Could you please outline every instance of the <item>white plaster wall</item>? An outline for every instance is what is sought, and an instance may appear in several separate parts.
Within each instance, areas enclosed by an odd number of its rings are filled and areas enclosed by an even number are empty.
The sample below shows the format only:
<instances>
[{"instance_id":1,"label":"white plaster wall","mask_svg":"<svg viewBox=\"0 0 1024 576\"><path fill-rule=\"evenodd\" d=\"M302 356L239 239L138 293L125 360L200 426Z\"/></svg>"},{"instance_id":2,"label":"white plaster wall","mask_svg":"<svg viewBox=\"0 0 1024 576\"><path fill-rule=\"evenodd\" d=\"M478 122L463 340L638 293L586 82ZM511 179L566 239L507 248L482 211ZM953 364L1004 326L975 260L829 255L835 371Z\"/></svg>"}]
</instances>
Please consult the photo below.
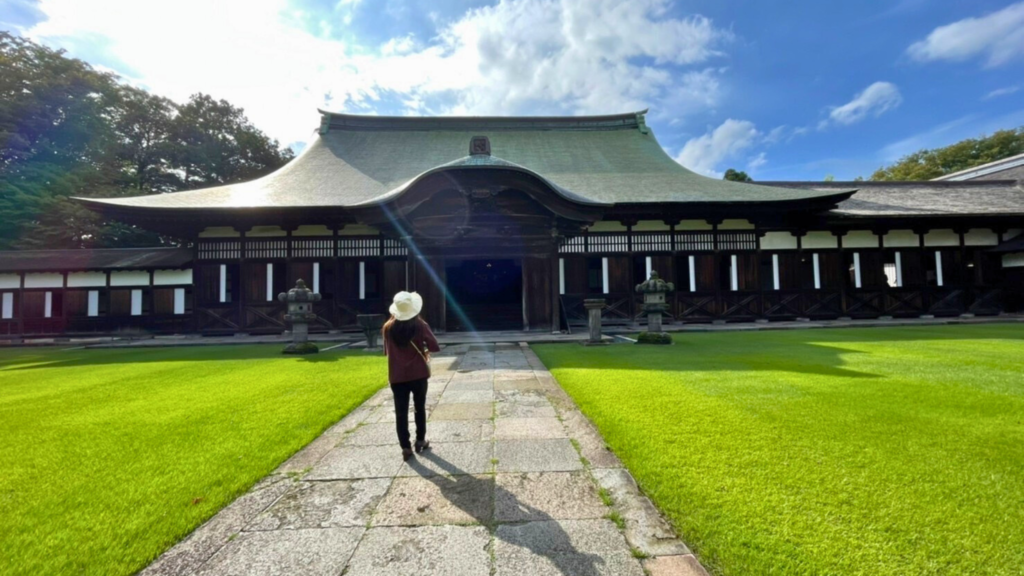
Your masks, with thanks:
<instances>
[{"instance_id":1,"label":"white plaster wall","mask_svg":"<svg viewBox=\"0 0 1024 576\"><path fill-rule=\"evenodd\" d=\"M762 250L778 250L797 249L797 238L789 232L781 231L767 232L760 240L760 245Z\"/></svg>"},{"instance_id":2,"label":"white plaster wall","mask_svg":"<svg viewBox=\"0 0 1024 576\"><path fill-rule=\"evenodd\" d=\"M675 226L675 230L680 231L691 231L712 230L712 225L704 220L682 220Z\"/></svg>"},{"instance_id":3,"label":"white plaster wall","mask_svg":"<svg viewBox=\"0 0 1024 576\"><path fill-rule=\"evenodd\" d=\"M1002 266L1005 268L1011 268L1024 267L1024 253L1011 253L1002 256Z\"/></svg>"},{"instance_id":4,"label":"white plaster wall","mask_svg":"<svg viewBox=\"0 0 1024 576\"><path fill-rule=\"evenodd\" d=\"M891 230L883 237L884 247L919 247L919 236L910 230Z\"/></svg>"},{"instance_id":5,"label":"white plaster wall","mask_svg":"<svg viewBox=\"0 0 1024 576\"><path fill-rule=\"evenodd\" d=\"M255 226L246 233L246 237L280 237L287 236L287 232L278 226Z\"/></svg>"},{"instance_id":6,"label":"white plaster wall","mask_svg":"<svg viewBox=\"0 0 1024 576\"><path fill-rule=\"evenodd\" d=\"M339 229L339 235L345 236L356 235L378 235L380 231L375 228L358 224L345 225L340 231Z\"/></svg>"},{"instance_id":7,"label":"white plaster wall","mask_svg":"<svg viewBox=\"0 0 1024 576\"><path fill-rule=\"evenodd\" d=\"M754 229L754 225L747 220L739 219L725 219L718 227L719 230L731 230Z\"/></svg>"},{"instance_id":8,"label":"white plaster wall","mask_svg":"<svg viewBox=\"0 0 1024 576\"><path fill-rule=\"evenodd\" d=\"M941 229L937 230L930 230L925 235L925 246L959 246L959 235L948 229Z\"/></svg>"},{"instance_id":9,"label":"white plaster wall","mask_svg":"<svg viewBox=\"0 0 1024 576\"><path fill-rule=\"evenodd\" d=\"M236 238L241 236L240 232L231 227L207 227L197 235L201 238Z\"/></svg>"},{"instance_id":10,"label":"white plaster wall","mask_svg":"<svg viewBox=\"0 0 1024 576\"><path fill-rule=\"evenodd\" d=\"M810 231L802 238L802 244L804 249L831 249L838 248L838 238L828 231Z\"/></svg>"},{"instance_id":11,"label":"white plaster wall","mask_svg":"<svg viewBox=\"0 0 1024 576\"><path fill-rule=\"evenodd\" d=\"M193 278L191 269L185 269L183 270L155 270L153 276L153 285L175 285L192 284Z\"/></svg>"},{"instance_id":12,"label":"white plaster wall","mask_svg":"<svg viewBox=\"0 0 1024 576\"><path fill-rule=\"evenodd\" d=\"M669 231L670 227L662 221L658 220L642 220L632 227L632 231Z\"/></svg>"},{"instance_id":13,"label":"white plaster wall","mask_svg":"<svg viewBox=\"0 0 1024 576\"><path fill-rule=\"evenodd\" d=\"M62 288L64 284L64 279L62 274L58 273L27 273L25 276L25 288Z\"/></svg>"},{"instance_id":14,"label":"white plaster wall","mask_svg":"<svg viewBox=\"0 0 1024 576\"><path fill-rule=\"evenodd\" d=\"M0 274L0 289L21 288L21 280L19 274Z\"/></svg>"},{"instance_id":15,"label":"white plaster wall","mask_svg":"<svg viewBox=\"0 0 1024 576\"><path fill-rule=\"evenodd\" d=\"M1005 232L1003 237L1005 241L1016 237L1020 235L1023 231L1020 229L1011 229Z\"/></svg>"},{"instance_id":16,"label":"white plaster wall","mask_svg":"<svg viewBox=\"0 0 1024 576\"><path fill-rule=\"evenodd\" d=\"M301 225L291 234L294 236L329 236L333 235L333 231L324 225Z\"/></svg>"},{"instance_id":17,"label":"white plaster wall","mask_svg":"<svg viewBox=\"0 0 1024 576\"><path fill-rule=\"evenodd\" d=\"M599 221L589 228L589 231L594 232L625 232L627 228L617 221Z\"/></svg>"},{"instance_id":18,"label":"white plaster wall","mask_svg":"<svg viewBox=\"0 0 1024 576\"><path fill-rule=\"evenodd\" d=\"M998 236L995 232L989 229L970 229L965 235L965 245L970 246L994 246L999 244Z\"/></svg>"},{"instance_id":19,"label":"white plaster wall","mask_svg":"<svg viewBox=\"0 0 1024 576\"><path fill-rule=\"evenodd\" d=\"M71 288L88 287L102 287L106 285L106 272L69 272L67 278L67 287Z\"/></svg>"},{"instance_id":20,"label":"white plaster wall","mask_svg":"<svg viewBox=\"0 0 1024 576\"><path fill-rule=\"evenodd\" d=\"M879 247L878 238L872 231L864 230L853 230L843 237L842 242L844 248L875 248Z\"/></svg>"},{"instance_id":21,"label":"white plaster wall","mask_svg":"<svg viewBox=\"0 0 1024 576\"><path fill-rule=\"evenodd\" d=\"M145 286L149 285L150 275L148 271L112 271L110 274L110 286Z\"/></svg>"}]
</instances>

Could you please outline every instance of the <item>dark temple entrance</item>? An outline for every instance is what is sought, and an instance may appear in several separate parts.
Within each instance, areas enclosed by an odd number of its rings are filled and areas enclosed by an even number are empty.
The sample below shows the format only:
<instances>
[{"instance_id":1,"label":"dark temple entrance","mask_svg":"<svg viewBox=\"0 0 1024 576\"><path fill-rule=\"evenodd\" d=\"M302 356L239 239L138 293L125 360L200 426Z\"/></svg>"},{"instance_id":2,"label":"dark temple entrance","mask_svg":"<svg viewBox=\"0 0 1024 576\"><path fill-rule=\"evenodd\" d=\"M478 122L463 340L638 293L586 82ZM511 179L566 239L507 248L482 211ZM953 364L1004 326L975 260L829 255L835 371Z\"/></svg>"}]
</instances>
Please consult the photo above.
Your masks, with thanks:
<instances>
[{"instance_id":1,"label":"dark temple entrance","mask_svg":"<svg viewBox=\"0 0 1024 576\"><path fill-rule=\"evenodd\" d=\"M510 259L474 259L449 262L446 266L446 285L449 295L447 306L446 325L448 331L489 330L522 330L523 318L522 268L520 261Z\"/></svg>"}]
</instances>

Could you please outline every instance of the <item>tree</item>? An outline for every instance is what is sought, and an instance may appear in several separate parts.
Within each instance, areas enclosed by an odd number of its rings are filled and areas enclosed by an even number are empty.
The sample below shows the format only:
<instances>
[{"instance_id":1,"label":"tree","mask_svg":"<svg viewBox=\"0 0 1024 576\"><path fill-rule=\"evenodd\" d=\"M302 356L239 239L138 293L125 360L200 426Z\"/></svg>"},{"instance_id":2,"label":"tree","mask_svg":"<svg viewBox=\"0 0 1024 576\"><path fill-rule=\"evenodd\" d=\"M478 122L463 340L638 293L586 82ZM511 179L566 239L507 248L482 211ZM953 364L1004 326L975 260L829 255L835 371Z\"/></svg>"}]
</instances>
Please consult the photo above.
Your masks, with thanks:
<instances>
[{"instance_id":1,"label":"tree","mask_svg":"<svg viewBox=\"0 0 1024 576\"><path fill-rule=\"evenodd\" d=\"M178 108L178 114L171 124L171 142L173 163L181 172L180 189L188 189L253 179L266 174L283 165L293 157L291 149L281 149L276 140L272 140L252 125L241 110L224 100L218 101L207 95L197 94L191 97L188 103Z\"/></svg>"},{"instance_id":2,"label":"tree","mask_svg":"<svg viewBox=\"0 0 1024 576\"><path fill-rule=\"evenodd\" d=\"M941 148L921 150L905 156L890 166L880 168L872 174L871 180L928 180L1012 156L1024 153L1024 126L1014 129L1000 130L988 136L964 140L955 144Z\"/></svg>"},{"instance_id":3,"label":"tree","mask_svg":"<svg viewBox=\"0 0 1024 576\"><path fill-rule=\"evenodd\" d=\"M753 182L753 179L744 171L738 171L732 168L726 170L723 177L724 180L728 180L740 182Z\"/></svg>"},{"instance_id":4,"label":"tree","mask_svg":"<svg viewBox=\"0 0 1024 576\"><path fill-rule=\"evenodd\" d=\"M69 197L111 197L161 193L248 180L268 173L288 162L294 155L254 127L241 109L199 93L183 105L122 83L112 74L98 72L82 61L66 57L63 51L51 49L0 31L0 223L0 248L111 247L150 245L168 242L155 234L114 221L105 221Z\"/></svg>"}]
</instances>

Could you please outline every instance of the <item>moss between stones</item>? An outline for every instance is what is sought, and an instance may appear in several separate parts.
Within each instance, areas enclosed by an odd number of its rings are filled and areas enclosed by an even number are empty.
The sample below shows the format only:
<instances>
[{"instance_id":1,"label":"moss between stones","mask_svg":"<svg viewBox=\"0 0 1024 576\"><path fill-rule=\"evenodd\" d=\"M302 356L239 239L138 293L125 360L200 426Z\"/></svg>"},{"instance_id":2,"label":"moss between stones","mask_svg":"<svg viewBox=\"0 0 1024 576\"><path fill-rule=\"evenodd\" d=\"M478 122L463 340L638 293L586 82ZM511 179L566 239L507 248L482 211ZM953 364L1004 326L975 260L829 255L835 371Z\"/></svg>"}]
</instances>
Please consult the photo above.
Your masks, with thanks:
<instances>
[{"instance_id":1,"label":"moss between stones","mask_svg":"<svg viewBox=\"0 0 1024 576\"><path fill-rule=\"evenodd\" d=\"M638 337L637 344L644 344L667 345L672 344L672 339L669 334L660 332L641 332Z\"/></svg>"}]
</instances>

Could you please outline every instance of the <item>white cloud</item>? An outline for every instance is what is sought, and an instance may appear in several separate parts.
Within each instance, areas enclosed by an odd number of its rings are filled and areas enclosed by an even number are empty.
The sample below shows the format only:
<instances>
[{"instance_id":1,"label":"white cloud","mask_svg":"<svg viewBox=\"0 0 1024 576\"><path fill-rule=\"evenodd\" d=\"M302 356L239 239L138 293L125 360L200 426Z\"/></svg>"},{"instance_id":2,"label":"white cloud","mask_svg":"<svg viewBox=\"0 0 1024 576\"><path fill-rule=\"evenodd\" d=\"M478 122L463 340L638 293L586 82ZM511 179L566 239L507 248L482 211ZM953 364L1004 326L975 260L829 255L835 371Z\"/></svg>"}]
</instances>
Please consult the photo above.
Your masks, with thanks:
<instances>
[{"instance_id":1,"label":"white cloud","mask_svg":"<svg viewBox=\"0 0 1024 576\"><path fill-rule=\"evenodd\" d=\"M849 102L831 109L828 119L821 121L818 126L819 130L827 127L831 124L849 125L861 121L871 113L876 117L898 106L902 101L902 97L897 87L893 83L879 81L872 84L858 94Z\"/></svg>"},{"instance_id":2,"label":"white cloud","mask_svg":"<svg viewBox=\"0 0 1024 576\"><path fill-rule=\"evenodd\" d=\"M761 138L761 134L752 122L743 120L727 119L719 126L701 136L690 139L684 146L676 158L677 162L691 170L711 177L722 177L718 169L721 163L727 160L734 159L743 151L755 145Z\"/></svg>"},{"instance_id":3,"label":"white cloud","mask_svg":"<svg viewBox=\"0 0 1024 576\"><path fill-rule=\"evenodd\" d=\"M704 17L673 18L668 16L669 0L637 0L628 4L610 0L502 0L496 5L474 9L439 27L422 46L407 35L373 47L327 38L330 29L344 26L357 2L341 1L331 16L313 15L292 9L287 0L178 0L172 7L134 0L39 0L38 8L48 18L27 33L50 44L68 48L73 55L92 61L103 60L132 80L179 101L200 90L244 107L254 123L285 143L308 139L317 124L316 107L372 113L384 98L406 112L444 114L515 114L608 113L652 107L659 114L672 118L714 106L719 96L718 73L705 65L697 70L688 69L717 57L733 36Z\"/></svg>"},{"instance_id":4,"label":"white cloud","mask_svg":"<svg viewBox=\"0 0 1024 576\"><path fill-rule=\"evenodd\" d=\"M1001 65L1024 56L1024 2L1018 2L1003 9L981 17L968 18L936 28L924 39L914 43L906 50L910 57L921 62L929 62L942 60L953 61L963 61L977 57L984 57L986 67L993 67Z\"/></svg>"},{"instance_id":5,"label":"white cloud","mask_svg":"<svg viewBox=\"0 0 1024 576\"><path fill-rule=\"evenodd\" d=\"M981 100L987 100L1015 93L1019 90L1019 86L1011 86L993 90L984 96Z\"/></svg>"},{"instance_id":6,"label":"white cloud","mask_svg":"<svg viewBox=\"0 0 1024 576\"><path fill-rule=\"evenodd\" d=\"M766 153L761 151L758 155L750 159L747 164L747 171L753 171L767 164Z\"/></svg>"}]
</instances>

